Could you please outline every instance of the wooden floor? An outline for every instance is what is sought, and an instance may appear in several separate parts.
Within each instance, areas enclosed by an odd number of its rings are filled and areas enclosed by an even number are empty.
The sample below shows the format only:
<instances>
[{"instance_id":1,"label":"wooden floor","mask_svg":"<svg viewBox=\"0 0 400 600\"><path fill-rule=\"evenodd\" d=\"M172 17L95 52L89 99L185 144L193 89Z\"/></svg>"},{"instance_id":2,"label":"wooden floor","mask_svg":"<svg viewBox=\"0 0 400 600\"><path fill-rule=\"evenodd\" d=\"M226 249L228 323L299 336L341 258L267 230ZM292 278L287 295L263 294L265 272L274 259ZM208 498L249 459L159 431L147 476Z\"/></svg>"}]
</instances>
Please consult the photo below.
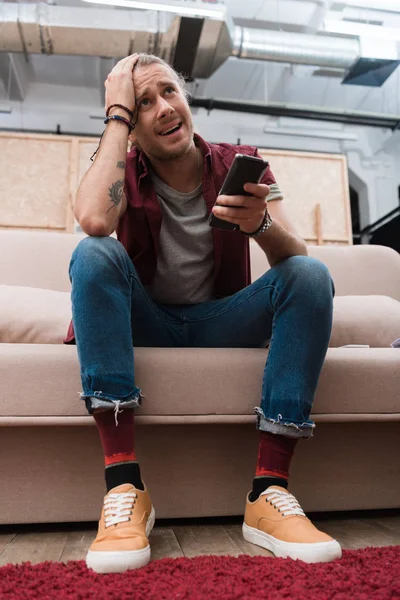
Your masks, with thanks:
<instances>
[{"instance_id":1,"label":"wooden floor","mask_svg":"<svg viewBox=\"0 0 400 600\"><path fill-rule=\"evenodd\" d=\"M209 554L238 556L242 554L272 556L270 553L244 541L241 534L241 518L219 518L215 519L179 520L158 522L150 537L152 552L152 560L168 557L192 557ZM84 558L88 548L96 534L97 523L71 524L12 526L0 526L0 566L28 561L34 564L47 560L58 561L80 560ZM319 528L337 539L344 549L354 549L372 546L400 545L400 510L374 511L355 513L323 513L309 516Z\"/></svg>"}]
</instances>

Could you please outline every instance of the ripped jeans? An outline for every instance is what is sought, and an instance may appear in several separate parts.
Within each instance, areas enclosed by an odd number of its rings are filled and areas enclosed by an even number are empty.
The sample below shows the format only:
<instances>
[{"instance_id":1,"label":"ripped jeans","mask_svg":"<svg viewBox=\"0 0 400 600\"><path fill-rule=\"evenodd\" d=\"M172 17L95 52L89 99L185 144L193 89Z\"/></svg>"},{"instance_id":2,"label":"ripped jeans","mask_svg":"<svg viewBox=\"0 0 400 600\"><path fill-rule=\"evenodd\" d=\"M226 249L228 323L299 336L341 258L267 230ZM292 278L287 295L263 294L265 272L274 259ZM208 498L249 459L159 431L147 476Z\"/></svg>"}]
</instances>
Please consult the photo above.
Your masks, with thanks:
<instances>
[{"instance_id":1,"label":"ripped jeans","mask_svg":"<svg viewBox=\"0 0 400 600\"><path fill-rule=\"evenodd\" d=\"M193 305L166 305L155 303L146 292L124 247L113 237L90 237L82 239L74 251L70 266L70 277L72 284L72 312L83 387L82 397L90 414L97 408L139 407L142 398L140 389L135 385L134 364L134 347L231 347L256 348L270 346L263 377L261 404L255 409L258 429L290 437L309 438L316 424L309 418L318 381L330 338L332 320L333 284L327 268L320 261L304 256L294 256L279 263L246 288L229 297Z\"/></svg>"}]
</instances>

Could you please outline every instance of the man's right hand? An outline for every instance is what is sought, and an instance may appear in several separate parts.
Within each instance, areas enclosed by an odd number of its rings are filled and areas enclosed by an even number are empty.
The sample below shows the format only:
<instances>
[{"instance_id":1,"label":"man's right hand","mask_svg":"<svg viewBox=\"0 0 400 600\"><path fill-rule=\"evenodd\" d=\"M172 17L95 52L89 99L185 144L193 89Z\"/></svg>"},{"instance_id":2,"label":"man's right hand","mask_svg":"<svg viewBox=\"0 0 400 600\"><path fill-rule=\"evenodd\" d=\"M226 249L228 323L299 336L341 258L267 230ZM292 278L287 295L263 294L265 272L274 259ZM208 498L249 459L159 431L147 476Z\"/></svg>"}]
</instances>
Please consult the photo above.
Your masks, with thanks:
<instances>
[{"instance_id":1,"label":"man's right hand","mask_svg":"<svg viewBox=\"0 0 400 600\"><path fill-rule=\"evenodd\" d=\"M114 104L120 104L125 106L134 112L135 108L135 94L133 80L133 70L140 56L136 53L119 61L114 67L108 76L105 82L105 111L110 106ZM112 113L113 113L118 109L113 109Z\"/></svg>"}]
</instances>

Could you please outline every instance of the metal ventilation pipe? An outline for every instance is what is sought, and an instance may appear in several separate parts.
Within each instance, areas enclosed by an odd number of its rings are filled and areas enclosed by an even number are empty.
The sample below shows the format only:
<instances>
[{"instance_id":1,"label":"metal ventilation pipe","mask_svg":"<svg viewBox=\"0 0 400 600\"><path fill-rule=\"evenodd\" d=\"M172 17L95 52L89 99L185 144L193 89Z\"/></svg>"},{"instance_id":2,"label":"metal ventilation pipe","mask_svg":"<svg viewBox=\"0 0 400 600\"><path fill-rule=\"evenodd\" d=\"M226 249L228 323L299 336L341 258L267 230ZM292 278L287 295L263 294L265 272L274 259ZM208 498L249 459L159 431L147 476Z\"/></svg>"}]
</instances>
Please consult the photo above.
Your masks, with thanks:
<instances>
[{"instance_id":1,"label":"metal ventilation pipe","mask_svg":"<svg viewBox=\"0 0 400 600\"><path fill-rule=\"evenodd\" d=\"M169 13L152 11L123 11L86 7L49 5L44 3L4 2L0 1L0 52L24 52L26 56L30 53L121 57L134 52L144 52L157 53L180 70L193 77L209 77L230 56L260 60L319 66L346 70L361 54L359 40L255 29L229 25L225 22L215 20L173 16Z\"/></svg>"},{"instance_id":2,"label":"metal ventilation pipe","mask_svg":"<svg viewBox=\"0 0 400 600\"><path fill-rule=\"evenodd\" d=\"M308 65L320 66L334 68L347 69L360 54L360 45L358 39L350 39L316 36L278 31L254 29L236 26L233 32L233 46L232 55L241 58Z\"/></svg>"}]
</instances>

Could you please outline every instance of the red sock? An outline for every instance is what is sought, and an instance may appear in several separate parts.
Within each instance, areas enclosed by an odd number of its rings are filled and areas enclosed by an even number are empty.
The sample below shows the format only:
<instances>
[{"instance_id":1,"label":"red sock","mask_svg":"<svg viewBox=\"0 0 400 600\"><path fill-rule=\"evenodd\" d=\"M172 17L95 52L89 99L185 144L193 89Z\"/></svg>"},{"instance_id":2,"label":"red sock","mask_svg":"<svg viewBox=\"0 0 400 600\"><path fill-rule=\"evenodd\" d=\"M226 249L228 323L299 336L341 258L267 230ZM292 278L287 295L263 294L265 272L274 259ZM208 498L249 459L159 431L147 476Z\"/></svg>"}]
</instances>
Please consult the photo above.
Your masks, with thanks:
<instances>
[{"instance_id":1,"label":"red sock","mask_svg":"<svg viewBox=\"0 0 400 600\"><path fill-rule=\"evenodd\" d=\"M103 448L106 467L125 462L136 462L136 458L134 448L134 417L133 410L126 409L119 413L117 418L118 424L116 426L115 418L115 414L113 410L101 412L95 412L93 416L96 422L99 432Z\"/></svg>"},{"instance_id":2,"label":"red sock","mask_svg":"<svg viewBox=\"0 0 400 600\"><path fill-rule=\"evenodd\" d=\"M113 488L126 483L130 483L143 490L143 485L141 480L139 467L134 450L134 415L132 409L125 409L118 413L117 420L118 426L115 421L115 414L114 410L99 412L95 412L93 416L97 424L104 453L105 469L105 477L108 491Z\"/></svg>"},{"instance_id":3,"label":"red sock","mask_svg":"<svg viewBox=\"0 0 400 600\"><path fill-rule=\"evenodd\" d=\"M287 481L289 476L289 467L298 438L291 438L262 431L260 431L260 441L256 471L255 477L273 477L283 479Z\"/></svg>"}]
</instances>

